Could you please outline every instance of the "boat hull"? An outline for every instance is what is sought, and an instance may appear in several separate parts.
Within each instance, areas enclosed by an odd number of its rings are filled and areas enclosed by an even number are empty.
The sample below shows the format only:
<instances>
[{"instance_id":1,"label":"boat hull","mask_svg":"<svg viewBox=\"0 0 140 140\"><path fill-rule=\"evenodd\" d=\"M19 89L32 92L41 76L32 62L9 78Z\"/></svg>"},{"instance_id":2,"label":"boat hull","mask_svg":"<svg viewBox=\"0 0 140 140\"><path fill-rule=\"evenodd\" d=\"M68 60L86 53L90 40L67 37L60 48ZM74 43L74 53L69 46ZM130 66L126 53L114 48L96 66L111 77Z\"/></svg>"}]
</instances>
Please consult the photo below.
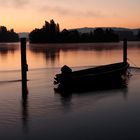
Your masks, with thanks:
<instances>
[{"instance_id":1,"label":"boat hull","mask_svg":"<svg viewBox=\"0 0 140 140\"><path fill-rule=\"evenodd\" d=\"M75 71L68 74L57 74L55 78L55 83L58 84L58 87L68 88L68 87L72 88L76 88L79 89L85 87L91 87L97 89L112 87L116 87L120 85L123 85L125 78L126 73L129 66L129 64L127 63L117 63L113 64L105 65L93 68L85 69L86 70Z\"/></svg>"}]
</instances>

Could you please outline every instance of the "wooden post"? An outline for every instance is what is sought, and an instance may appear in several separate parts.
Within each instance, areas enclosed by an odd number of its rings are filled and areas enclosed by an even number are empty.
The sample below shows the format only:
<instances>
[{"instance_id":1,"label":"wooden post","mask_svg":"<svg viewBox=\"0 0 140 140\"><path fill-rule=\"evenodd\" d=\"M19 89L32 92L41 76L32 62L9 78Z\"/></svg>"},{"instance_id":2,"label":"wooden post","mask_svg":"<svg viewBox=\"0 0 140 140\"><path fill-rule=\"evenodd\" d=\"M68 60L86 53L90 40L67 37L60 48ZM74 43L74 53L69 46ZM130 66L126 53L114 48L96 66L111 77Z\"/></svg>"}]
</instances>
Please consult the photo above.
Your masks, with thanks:
<instances>
[{"instance_id":1,"label":"wooden post","mask_svg":"<svg viewBox=\"0 0 140 140\"><path fill-rule=\"evenodd\" d=\"M27 130L28 132L28 123L27 125L28 121L28 110L27 105L28 107L28 100L27 102L28 97L28 93L27 80L27 74L28 68L26 56L26 38L22 38L20 39L21 47L21 74L22 78L21 76L22 80L22 113L23 123L23 127L26 133Z\"/></svg>"},{"instance_id":2,"label":"wooden post","mask_svg":"<svg viewBox=\"0 0 140 140\"><path fill-rule=\"evenodd\" d=\"M127 39L124 39L123 44L123 62L126 63L127 63Z\"/></svg>"},{"instance_id":3,"label":"wooden post","mask_svg":"<svg viewBox=\"0 0 140 140\"><path fill-rule=\"evenodd\" d=\"M21 69L22 77L22 81L27 81L27 75L28 67L26 57L26 38L22 38L20 39L21 45Z\"/></svg>"}]
</instances>

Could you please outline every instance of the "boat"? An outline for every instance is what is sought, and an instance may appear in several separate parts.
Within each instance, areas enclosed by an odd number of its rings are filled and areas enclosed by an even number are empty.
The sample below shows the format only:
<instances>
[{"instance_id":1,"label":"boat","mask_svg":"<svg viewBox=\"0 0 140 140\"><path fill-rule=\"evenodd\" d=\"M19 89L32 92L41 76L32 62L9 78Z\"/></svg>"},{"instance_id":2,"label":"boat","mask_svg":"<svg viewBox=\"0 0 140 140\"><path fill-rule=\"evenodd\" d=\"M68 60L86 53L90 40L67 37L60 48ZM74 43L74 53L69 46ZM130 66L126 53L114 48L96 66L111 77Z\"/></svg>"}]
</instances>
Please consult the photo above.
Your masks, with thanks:
<instances>
[{"instance_id":1,"label":"boat","mask_svg":"<svg viewBox=\"0 0 140 140\"><path fill-rule=\"evenodd\" d=\"M129 63L127 61L127 43L128 42L124 41L124 53L123 62L116 63L105 65L94 67L86 69L76 71L72 71L72 69L67 66L66 65L61 68L61 72L63 73L57 74L55 75L54 80L54 84L58 85L59 88L75 88L79 89L84 87L88 87L90 86L96 88L109 87L113 87L122 84L124 81L129 67Z\"/></svg>"}]
</instances>

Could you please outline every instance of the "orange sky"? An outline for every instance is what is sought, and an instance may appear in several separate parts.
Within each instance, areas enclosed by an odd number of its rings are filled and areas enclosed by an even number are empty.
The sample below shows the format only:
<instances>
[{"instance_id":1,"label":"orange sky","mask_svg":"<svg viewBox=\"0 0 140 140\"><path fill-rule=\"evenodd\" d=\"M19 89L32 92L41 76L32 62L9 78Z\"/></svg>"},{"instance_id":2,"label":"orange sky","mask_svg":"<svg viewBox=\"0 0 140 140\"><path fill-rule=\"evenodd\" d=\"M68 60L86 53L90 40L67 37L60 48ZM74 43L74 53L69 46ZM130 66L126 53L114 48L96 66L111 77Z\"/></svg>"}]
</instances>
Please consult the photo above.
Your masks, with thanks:
<instances>
[{"instance_id":1,"label":"orange sky","mask_svg":"<svg viewBox=\"0 0 140 140\"><path fill-rule=\"evenodd\" d=\"M105 0L50 0L0 0L0 25L5 25L8 29L13 28L14 28L16 32L24 32L33 30L35 28L41 28L43 25L45 20L49 20L53 18L54 20L60 24L61 29L65 28L69 28L92 27L118 27L139 28L140 26L140 17L139 19L140 11L140 0Z\"/></svg>"}]
</instances>

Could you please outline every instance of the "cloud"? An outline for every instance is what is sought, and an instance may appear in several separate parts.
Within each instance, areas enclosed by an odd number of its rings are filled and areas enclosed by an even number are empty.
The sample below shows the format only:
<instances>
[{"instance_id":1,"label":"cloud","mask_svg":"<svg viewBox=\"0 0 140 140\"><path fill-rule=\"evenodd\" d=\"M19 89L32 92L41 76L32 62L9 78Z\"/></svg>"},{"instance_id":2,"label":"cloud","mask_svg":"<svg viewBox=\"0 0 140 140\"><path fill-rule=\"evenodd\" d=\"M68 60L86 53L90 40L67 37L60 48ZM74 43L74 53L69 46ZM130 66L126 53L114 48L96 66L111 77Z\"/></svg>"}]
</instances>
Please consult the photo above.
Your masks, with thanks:
<instances>
[{"instance_id":1,"label":"cloud","mask_svg":"<svg viewBox=\"0 0 140 140\"><path fill-rule=\"evenodd\" d=\"M28 0L14 0L14 5L17 6L23 6L28 5L30 1Z\"/></svg>"},{"instance_id":2,"label":"cloud","mask_svg":"<svg viewBox=\"0 0 140 140\"><path fill-rule=\"evenodd\" d=\"M30 2L30 0L0 0L0 5L2 6L9 7L13 7L16 8L14 7L18 8L23 7L29 4Z\"/></svg>"},{"instance_id":3,"label":"cloud","mask_svg":"<svg viewBox=\"0 0 140 140\"><path fill-rule=\"evenodd\" d=\"M85 10L86 11L82 10L83 11L79 10L71 9L58 6L52 7L54 6L50 6L46 5L41 7L40 6L40 11L43 12L54 13L62 16L66 16L79 17L94 18L103 18L105 15L100 12L101 11L93 10L89 11Z\"/></svg>"}]
</instances>

